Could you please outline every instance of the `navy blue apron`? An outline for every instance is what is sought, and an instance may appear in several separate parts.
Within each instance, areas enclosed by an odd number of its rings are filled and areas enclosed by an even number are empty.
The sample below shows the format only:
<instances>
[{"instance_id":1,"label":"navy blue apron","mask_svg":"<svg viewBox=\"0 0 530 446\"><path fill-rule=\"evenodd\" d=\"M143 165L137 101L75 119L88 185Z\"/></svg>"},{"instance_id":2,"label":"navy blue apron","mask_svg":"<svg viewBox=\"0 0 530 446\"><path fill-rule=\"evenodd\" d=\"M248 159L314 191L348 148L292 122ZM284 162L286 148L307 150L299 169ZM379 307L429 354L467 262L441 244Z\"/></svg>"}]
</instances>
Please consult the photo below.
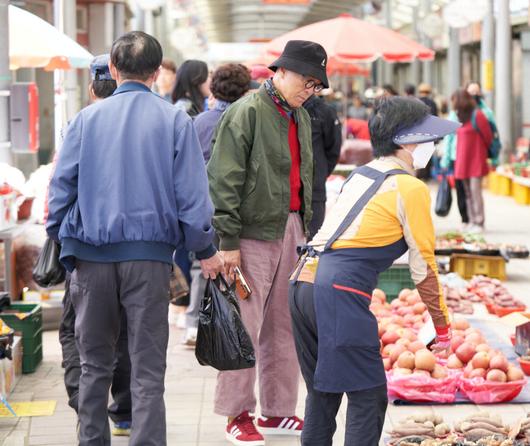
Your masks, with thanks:
<instances>
[{"instance_id":1,"label":"navy blue apron","mask_svg":"<svg viewBox=\"0 0 530 446\"><path fill-rule=\"evenodd\" d=\"M369 309L372 292L376 285L379 273L389 268L393 262L407 251L408 247L404 239L383 247L331 249L332 245L352 223L374 195L389 175L408 174L405 170L395 169L385 172L380 172L368 166L362 166L354 171L347 181L355 174L360 174L375 181L354 205L335 233L328 241L320 256L314 286L314 297L318 334L318 357L313 388L321 392L338 393L369 389L386 383L386 379L380 351L377 321Z\"/></svg>"}]
</instances>

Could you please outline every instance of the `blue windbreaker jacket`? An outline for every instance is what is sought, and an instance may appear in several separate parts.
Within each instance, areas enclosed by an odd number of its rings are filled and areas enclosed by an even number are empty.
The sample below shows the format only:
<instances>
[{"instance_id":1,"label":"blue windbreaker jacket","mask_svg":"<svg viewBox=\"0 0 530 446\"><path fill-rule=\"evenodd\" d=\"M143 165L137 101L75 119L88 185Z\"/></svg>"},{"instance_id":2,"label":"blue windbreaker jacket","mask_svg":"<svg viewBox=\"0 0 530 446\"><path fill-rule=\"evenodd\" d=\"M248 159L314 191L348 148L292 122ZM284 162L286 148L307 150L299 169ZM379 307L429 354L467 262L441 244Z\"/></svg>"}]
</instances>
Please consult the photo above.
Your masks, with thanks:
<instances>
[{"instance_id":1,"label":"blue windbreaker jacket","mask_svg":"<svg viewBox=\"0 0 530 446\"><path fill-rule=\"evenodd\" d=\"M49 236L62 244L61 259L70 271L74 268L76 258L87 261L102 262L115 262L137 260L151 260L171 263L173 250L182 245L189 251L195 252L198 259L210 258L214 253L212 220L213 206L209 197L206 171L199 141L190 118L138 82L126 82L119 87L112 96L83 109L69 125L49 190L49 212L46 228Z\"/></svg>"}]
</instances>

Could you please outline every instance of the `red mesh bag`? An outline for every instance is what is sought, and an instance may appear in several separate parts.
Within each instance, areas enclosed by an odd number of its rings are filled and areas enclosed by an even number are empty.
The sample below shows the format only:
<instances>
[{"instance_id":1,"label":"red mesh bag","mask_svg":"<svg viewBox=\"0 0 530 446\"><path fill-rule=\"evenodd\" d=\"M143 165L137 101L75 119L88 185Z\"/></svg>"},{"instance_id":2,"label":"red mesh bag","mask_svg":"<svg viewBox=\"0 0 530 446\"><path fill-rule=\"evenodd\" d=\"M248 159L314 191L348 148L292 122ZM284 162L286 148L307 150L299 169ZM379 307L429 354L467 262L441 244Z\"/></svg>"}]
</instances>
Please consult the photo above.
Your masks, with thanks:
<instances>
[{"instance_id":1,"label":"red mesh bag","mask_svg":"<svg viewBox=\"0 0 530 446\"><path fill-rule=\"evenodd\" d=\"M461 393L467 398L476 404L499 403L508 402L517 397L527 383L526 379L504 383L500 382L494 382L488 381L482 378L467 378L461 377L460 380L459 385Z\"/></svg>"}]
</instances>

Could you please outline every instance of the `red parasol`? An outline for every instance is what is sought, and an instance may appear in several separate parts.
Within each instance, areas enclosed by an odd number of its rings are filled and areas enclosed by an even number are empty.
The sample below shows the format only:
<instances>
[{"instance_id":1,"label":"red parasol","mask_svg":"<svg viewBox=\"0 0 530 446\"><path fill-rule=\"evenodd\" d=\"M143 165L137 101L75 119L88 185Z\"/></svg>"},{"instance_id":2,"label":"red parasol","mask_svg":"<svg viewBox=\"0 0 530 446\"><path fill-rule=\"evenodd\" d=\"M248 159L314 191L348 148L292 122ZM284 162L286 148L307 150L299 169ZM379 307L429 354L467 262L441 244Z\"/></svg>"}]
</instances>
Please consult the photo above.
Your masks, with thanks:
<instances>
[{"instance_id":1,"label":"red parasol","mask_svg":"<svg viewBox=\"0 0 530 446\"><path fill-rule=\"evenodd\" d=\"M434 51L395 31L372 23L355 18L348 14L342 14L337 18L314 23L289 32L270 41L265 47L266 51L272 55L277 56L281 54L288 40L309 40L320 43L327 51L330 64L335 63L370 62L380 58L388 62L410 62L414 60L434 60Z\"/></svg>"},{"instance_id":2,"label":"red parasol","mask_svg":"<svg viewBox=\"0 0 530 446\"><path fill-rule=\"evenodd\" d=\"M332 75L337 74L341 75L364 76L366 77L370 75L370 69L360 64L342 61L342 62L330 59L327 68L327 74ZM254 59L244 62L244 65L250 68L256 65L261 65L266 67L276 60L277 56L271 53L265 53Z\"/></svg>"}]
</instances>

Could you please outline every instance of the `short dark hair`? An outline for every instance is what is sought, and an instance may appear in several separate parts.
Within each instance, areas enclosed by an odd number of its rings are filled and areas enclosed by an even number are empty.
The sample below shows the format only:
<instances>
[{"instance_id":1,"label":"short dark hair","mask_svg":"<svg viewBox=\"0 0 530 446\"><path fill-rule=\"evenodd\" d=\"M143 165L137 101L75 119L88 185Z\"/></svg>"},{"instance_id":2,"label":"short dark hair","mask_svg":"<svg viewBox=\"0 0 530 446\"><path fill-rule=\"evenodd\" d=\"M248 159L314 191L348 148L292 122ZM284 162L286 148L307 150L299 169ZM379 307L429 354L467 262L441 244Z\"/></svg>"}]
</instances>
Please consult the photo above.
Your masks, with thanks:
<instances>
[{"instance_id":1,"label":"short dark hair","mask_svg":"<svg viewBox=\"0 0 530 446\"><path fill-rule=\"evenodd\" d=\"M473 97L468 93L466 89L460 88L455 91L451 96L452 106L456 113L458 118L459 122L464 123L468 122L471 118L473 111L477 105Z\"/></svg>"},{"instance_id":2,"label":"short dark hair","mask_svg":"<svg viewBox=\"0 0 530 446\"><path fill-rule=\"evenodd\" d=\"M406 84L404 88L404 91L407 95L414 96L416 91L416 87L412 84Z\"/></svg>"},{"instance_id":3,"label":"short dark hair","mask_svg":"<svg viewBox=\"0 0 530 446\"><path fill-rule=\"evenodd\" d=\"M210 88L213 96L217 99L231 103L234 102L243 96L249 89L251 78L250 70L242 64L226 64L217 68L213 73Z\"/></svg>"},{"instance_id":4,"label":"short dark hair","mask_svg":"<svg viewBox=\"0 0 530 446\"><path fill-rule=\"evenodd\" d=\"M110 54L111 61L123 78L133 80L140 80L144 81L154 74L161 64L163 55L160 43L153 37L141 31L132 31L121 36L113 42Z\"/></svg>"},{"instance_id":5,"label":"short dark hair","mask_svg":"<svg viewBox=\"0 0 530 446\"><path fill-rule=\"evenodd\" d=\"M430 114L430 109L418 99L395 96L383 97L376 100L372 115L369 120L369 126L370 138L373 149L374 156L376 157L393 155L401 147L393 142L394 137L399 131L413 126L421 121Z\"/></svg>"},{"instance_id":6,"label":"short dark hair","mask_svg":"<svg viewBox=\"0 0 530 446\"><path fill-rule=\"evenodd\" d=\"M93 92L94 96L100 99L104 99L112 95L116 89L117 85L115 80L95 80L91 82L91 88Z\"/></svg>"},{"instance_id":7,"label":"short dark hair","mask_svg":"<svg viewBox=\"0 0 530 446\"><path fill-rule=\"evenodd\" d=\"M394 96L398 96L399 94L395 88L390 84L384 84L382 87L382 89L389 93L390 95Z\"/></svg>"},{"instance_id":8,"label":"short dark hair","mask_svg":"<svg viewBox=\"0 0 530 446\"><path fill-rule=\"evenodd\" d=\"M161 67L174 73L178 72L177 71L177 67L175 63L172 60L168 59L164 58L161 63Z\"/></svg>"},{"instance_id":9,"label":"short dark hair","mask_svg":"<svg viewBox=\"0 0 530 446\"><path fill-rule=\"evenodd\" d=\"M180 66L177 72L177 77L172 94L172 99L174 103L183 98L190 99L200 113L204 108L204 99L200 91L200 86L207 81L209 73L207 64L205 62L198 60L185 60Z\"/></svg>"}]
</instances>

